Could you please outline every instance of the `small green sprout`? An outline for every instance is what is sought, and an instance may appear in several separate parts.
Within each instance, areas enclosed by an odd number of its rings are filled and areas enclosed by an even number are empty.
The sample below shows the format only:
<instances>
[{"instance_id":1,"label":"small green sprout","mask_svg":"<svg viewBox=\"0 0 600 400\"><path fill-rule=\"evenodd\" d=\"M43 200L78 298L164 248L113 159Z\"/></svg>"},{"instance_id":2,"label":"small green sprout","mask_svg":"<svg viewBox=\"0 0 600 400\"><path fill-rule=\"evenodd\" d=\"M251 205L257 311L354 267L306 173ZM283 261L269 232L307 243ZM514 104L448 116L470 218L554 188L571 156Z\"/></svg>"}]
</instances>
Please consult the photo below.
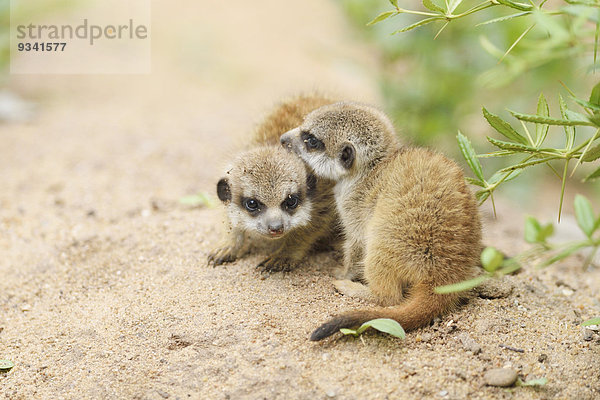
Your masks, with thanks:
<instances>
[{"instance_id":1,"label":"small green sprout","mask_svg":"<svg viewBox=\"0 0 600 400\"><path fill-rule=\"evenodd\" d=\"M583 322L581 325L584 326L600 325L600 317L596 318L593 318Z\"/></svg>"},{"instance_id":2,"label":"small green sprout","mask_svg":"<svg viewBox=\"0 0 600 400\"><path fill-rule=\"evenodd\" d=\"M381 332L387 333L398 338L403 339L405 338L405 332L401 325L397 321L390 319L384 318L380 318L364 322L357 330L343 328L339 331L345 335L352 335L356 337L360 336L361 334L369 328L373 328Z\"/></svg>"},{"instance_id":3,"label":"small green sprout","mask_svg":"<svg viewBox=\"0 0 600 400\"><path fill-rule=\"evenodd\" d=\"M211 208L215 207L215 202L210 195L205 192L201 192L196 194L182 197L179 199L179 203L192 207L199 207L203 206Z\"/></svg>"},{"instance_id":4,"label":"small green sprout","mask_svg":"<svg viewBox=\"0 0 600 400\"><path fill-rule=\"evenodd\" d=\"M5 359L0 359L0 372L7 372L11 370L14 366L14 364L12 361Z\"/></svg>"},{"instance_id":5,"label":"small green sprout","mask_svg":"<svg viewBox=\"0 0 600 400\"><path fill-rule=\"evenodd\" d=\"M517 386L521 386L525 387L530 386L542 386L546 385L548 381L547 378L543 377L543 378L529 380L527 381L523 381L519 378L516 383Z\"/></svg>"}]
</instances>

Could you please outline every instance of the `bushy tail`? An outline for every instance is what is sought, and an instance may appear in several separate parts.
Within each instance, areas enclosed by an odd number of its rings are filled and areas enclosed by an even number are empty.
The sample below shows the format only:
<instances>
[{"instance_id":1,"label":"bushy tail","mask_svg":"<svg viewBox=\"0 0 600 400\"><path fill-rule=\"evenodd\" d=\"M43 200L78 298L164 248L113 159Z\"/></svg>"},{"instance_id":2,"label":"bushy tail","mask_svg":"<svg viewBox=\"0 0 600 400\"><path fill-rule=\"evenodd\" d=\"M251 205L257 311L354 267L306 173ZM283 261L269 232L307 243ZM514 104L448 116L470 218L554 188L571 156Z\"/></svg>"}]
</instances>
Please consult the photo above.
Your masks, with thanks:
<instances>
[{"instance_id":1,"label":"bushy tail","mask_svg":"<svg viewBox=\"0 0 600 400\"><path fill-rule=\"evenodd\" d=\"M367 321L378 318L389 318L398 321L405 331L415 329L427 325L437 316L455 307L459 300L459 295L455 294L448 294L440 295L433 292L434 285L424 283L420 283L412 289L409 297L406 302L400 305L386 308L378 308L370 310L361 310L345 313L335 317L318 328L311 334L310 341L319 341L339 331L340 328L350 328L358 326Z\"/></svg>"}]
</instances>

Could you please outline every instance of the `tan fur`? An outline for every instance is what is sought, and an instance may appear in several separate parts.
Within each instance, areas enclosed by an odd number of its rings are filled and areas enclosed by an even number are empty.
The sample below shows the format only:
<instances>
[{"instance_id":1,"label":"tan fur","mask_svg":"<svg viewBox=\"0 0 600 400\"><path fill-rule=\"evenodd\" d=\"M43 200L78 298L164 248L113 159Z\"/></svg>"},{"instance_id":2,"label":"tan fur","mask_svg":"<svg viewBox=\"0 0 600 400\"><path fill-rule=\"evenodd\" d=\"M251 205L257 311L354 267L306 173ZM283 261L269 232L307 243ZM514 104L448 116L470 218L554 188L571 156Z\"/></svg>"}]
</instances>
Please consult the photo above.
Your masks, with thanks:
<instances>
[{"instance_id":1,"label":"tan fur","mask_svg":"<svg viewBox=\"0 0 600 400\"><path fill-rule=\"evenodd\" d=\"M339 231L332 190L333 182L323 179L315 179L298 157L282 149L279 142L280 135L292 127L297 126L309 112L332 101L318 95L301 95L280 103L253 132L250 149L237 156L224 179L229 187L231 198L225 202L230 230L225 245L209 254L209 263L216 265L233 261L250 253L258 253L268 255L257 267L264 271L279 271L292 269L304 259L309 251L319 245L334 245L339 236ZM268 224L271 220L281 221L283 228L283 236L274 238L269 233ZM253 198L261 203L261 212L251 214L244 206L244 199ZM284 203L290 195L297 195L300 201L296 208L287 211Z\"/></svg>"},{"instance_id":2,"label":"tan fur","mask_svg":"<svg viewBox=\"0 0 600 400\"><path fill-rule=\"evenodd\" d=\"M319 107L333 103L334 101L320 94L301 94L281 102L268 114L264 118L261 122L255 129L252 136L251 147L257 146L270 145L280 146L280 136L284 133L300 125L308 114Z\"/></svg>"},{"instance_id":3,"label":"tan fur","mask_svg":"<svg viewBox=\"0 0 600 400\"><path fill-rule=\"evenodd\" d=\"M437 295L433 291L435 287L459 282L475 275L481 249L481 229L476 200L465 183L462 171L455 163L439 153L421 148L406 148L401 146L391 124L385 115L373 107L355 103L338 103L323 107L310 114L301 126L282 136L282 143L296 152L319 175L337 181L334 191L336 203L345 234L345 262L346 277L365 281L371 295L382 307L343 314L323 325L313 333L310 340L319 340L336 332L341 328L354 326L375 318L393 318L408 330L426 325L436 316L454 308L460 300L460 294ZM355 156L351 167L341 161L342 150L352 146ZM324 145L317 151L307 146L307 135L312 135Z\"/></svg>"}]
</instances>

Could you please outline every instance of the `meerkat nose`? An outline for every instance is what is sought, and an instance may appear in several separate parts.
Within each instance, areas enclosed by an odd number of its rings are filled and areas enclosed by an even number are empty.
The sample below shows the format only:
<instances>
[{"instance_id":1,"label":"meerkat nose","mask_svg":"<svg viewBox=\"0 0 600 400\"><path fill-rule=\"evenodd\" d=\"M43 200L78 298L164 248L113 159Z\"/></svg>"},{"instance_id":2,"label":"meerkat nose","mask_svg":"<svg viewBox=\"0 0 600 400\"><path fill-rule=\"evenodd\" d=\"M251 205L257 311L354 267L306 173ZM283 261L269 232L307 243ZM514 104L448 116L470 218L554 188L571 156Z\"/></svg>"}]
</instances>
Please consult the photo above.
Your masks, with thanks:
<instances>
[{"instance_id":1,"label":"meerkat nose","mask_svg":"<svg viewBox=\"0 0 600 400\"><path fill-rule=\"evenodd\" d=\"M283 233L283 223L281 222L273 222L268 225L269 233L274 234L279 234Z\"/></svg>"},{"instance_id":2,"label":"meerkat nose","mask_svg":"<svg viewBox=\"0 0 600 400\"><path fill-rule=\"evenodd\" d=\"M291 140L290 135L289 135L286 133L281 136L280 141L281 145L285 148L291 148Z\"/></svg>"}]
</instances>

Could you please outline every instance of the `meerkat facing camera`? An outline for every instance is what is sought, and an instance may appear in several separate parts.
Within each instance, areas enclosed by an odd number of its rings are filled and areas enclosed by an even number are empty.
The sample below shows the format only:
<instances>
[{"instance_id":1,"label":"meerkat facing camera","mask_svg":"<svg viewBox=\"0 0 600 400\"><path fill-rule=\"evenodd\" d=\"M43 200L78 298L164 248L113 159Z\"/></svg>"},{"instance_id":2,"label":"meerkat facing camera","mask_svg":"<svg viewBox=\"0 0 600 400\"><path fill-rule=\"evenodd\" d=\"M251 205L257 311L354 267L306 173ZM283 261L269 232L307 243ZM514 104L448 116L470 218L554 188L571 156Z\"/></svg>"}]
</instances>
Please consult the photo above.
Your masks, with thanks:
<instances>
[{"instance_id":1,"label":"meerkat facing camera","mask_svg":"<svg viewBox=\"0 0 600 400\"><path fill-rule=\"evenodd\" d=\"M461 298L460 294L435 294L434 287L460 282L473 277L477 268L481 246L481 229L476 200L464 180L463 172L455 163L439 153L427 149L402 147L397 140L392 124L382 112L373 107L357 103L345 102L321 107L308 115L299 127L288 132L281 137L282 145L299 155L318 177L337 181L334 189L335 201L346 240L344 247L344 261L347 278L358 278L366 281L366 286L351 281L337 281L336 286L341 290L370 297L384 307L350 312L337 316L314 331L310 340L320 340L344 328L355 326L375 318L392 318L408 330L426 325L435 317L454 308Z\"/></svg>"},{"instance_id":2,"label":"meerkat facing camera","mask_svg":"<svg viewBox=\"0 0 600 400\"><path fill-rule=\"evenodd\" d=\"M265 271L283 271L292 269L304 259L310 250L321 244L333 244L339 237L336 214L332 191L333 183L325 179L317 179L297 156L282 149L279 143L280 135L299 124L309 112L332 101L317 95L302 95L282 103L272 111L254 131L251 141L253 148L239 155L227 172L227 176L220 179L217 185L217 195L226 207L230 230L226 244L209 255L209 263L215 265L231 262L250 253L261 253L269 255L257 267Z\"/></svg>"}]
</instances>

